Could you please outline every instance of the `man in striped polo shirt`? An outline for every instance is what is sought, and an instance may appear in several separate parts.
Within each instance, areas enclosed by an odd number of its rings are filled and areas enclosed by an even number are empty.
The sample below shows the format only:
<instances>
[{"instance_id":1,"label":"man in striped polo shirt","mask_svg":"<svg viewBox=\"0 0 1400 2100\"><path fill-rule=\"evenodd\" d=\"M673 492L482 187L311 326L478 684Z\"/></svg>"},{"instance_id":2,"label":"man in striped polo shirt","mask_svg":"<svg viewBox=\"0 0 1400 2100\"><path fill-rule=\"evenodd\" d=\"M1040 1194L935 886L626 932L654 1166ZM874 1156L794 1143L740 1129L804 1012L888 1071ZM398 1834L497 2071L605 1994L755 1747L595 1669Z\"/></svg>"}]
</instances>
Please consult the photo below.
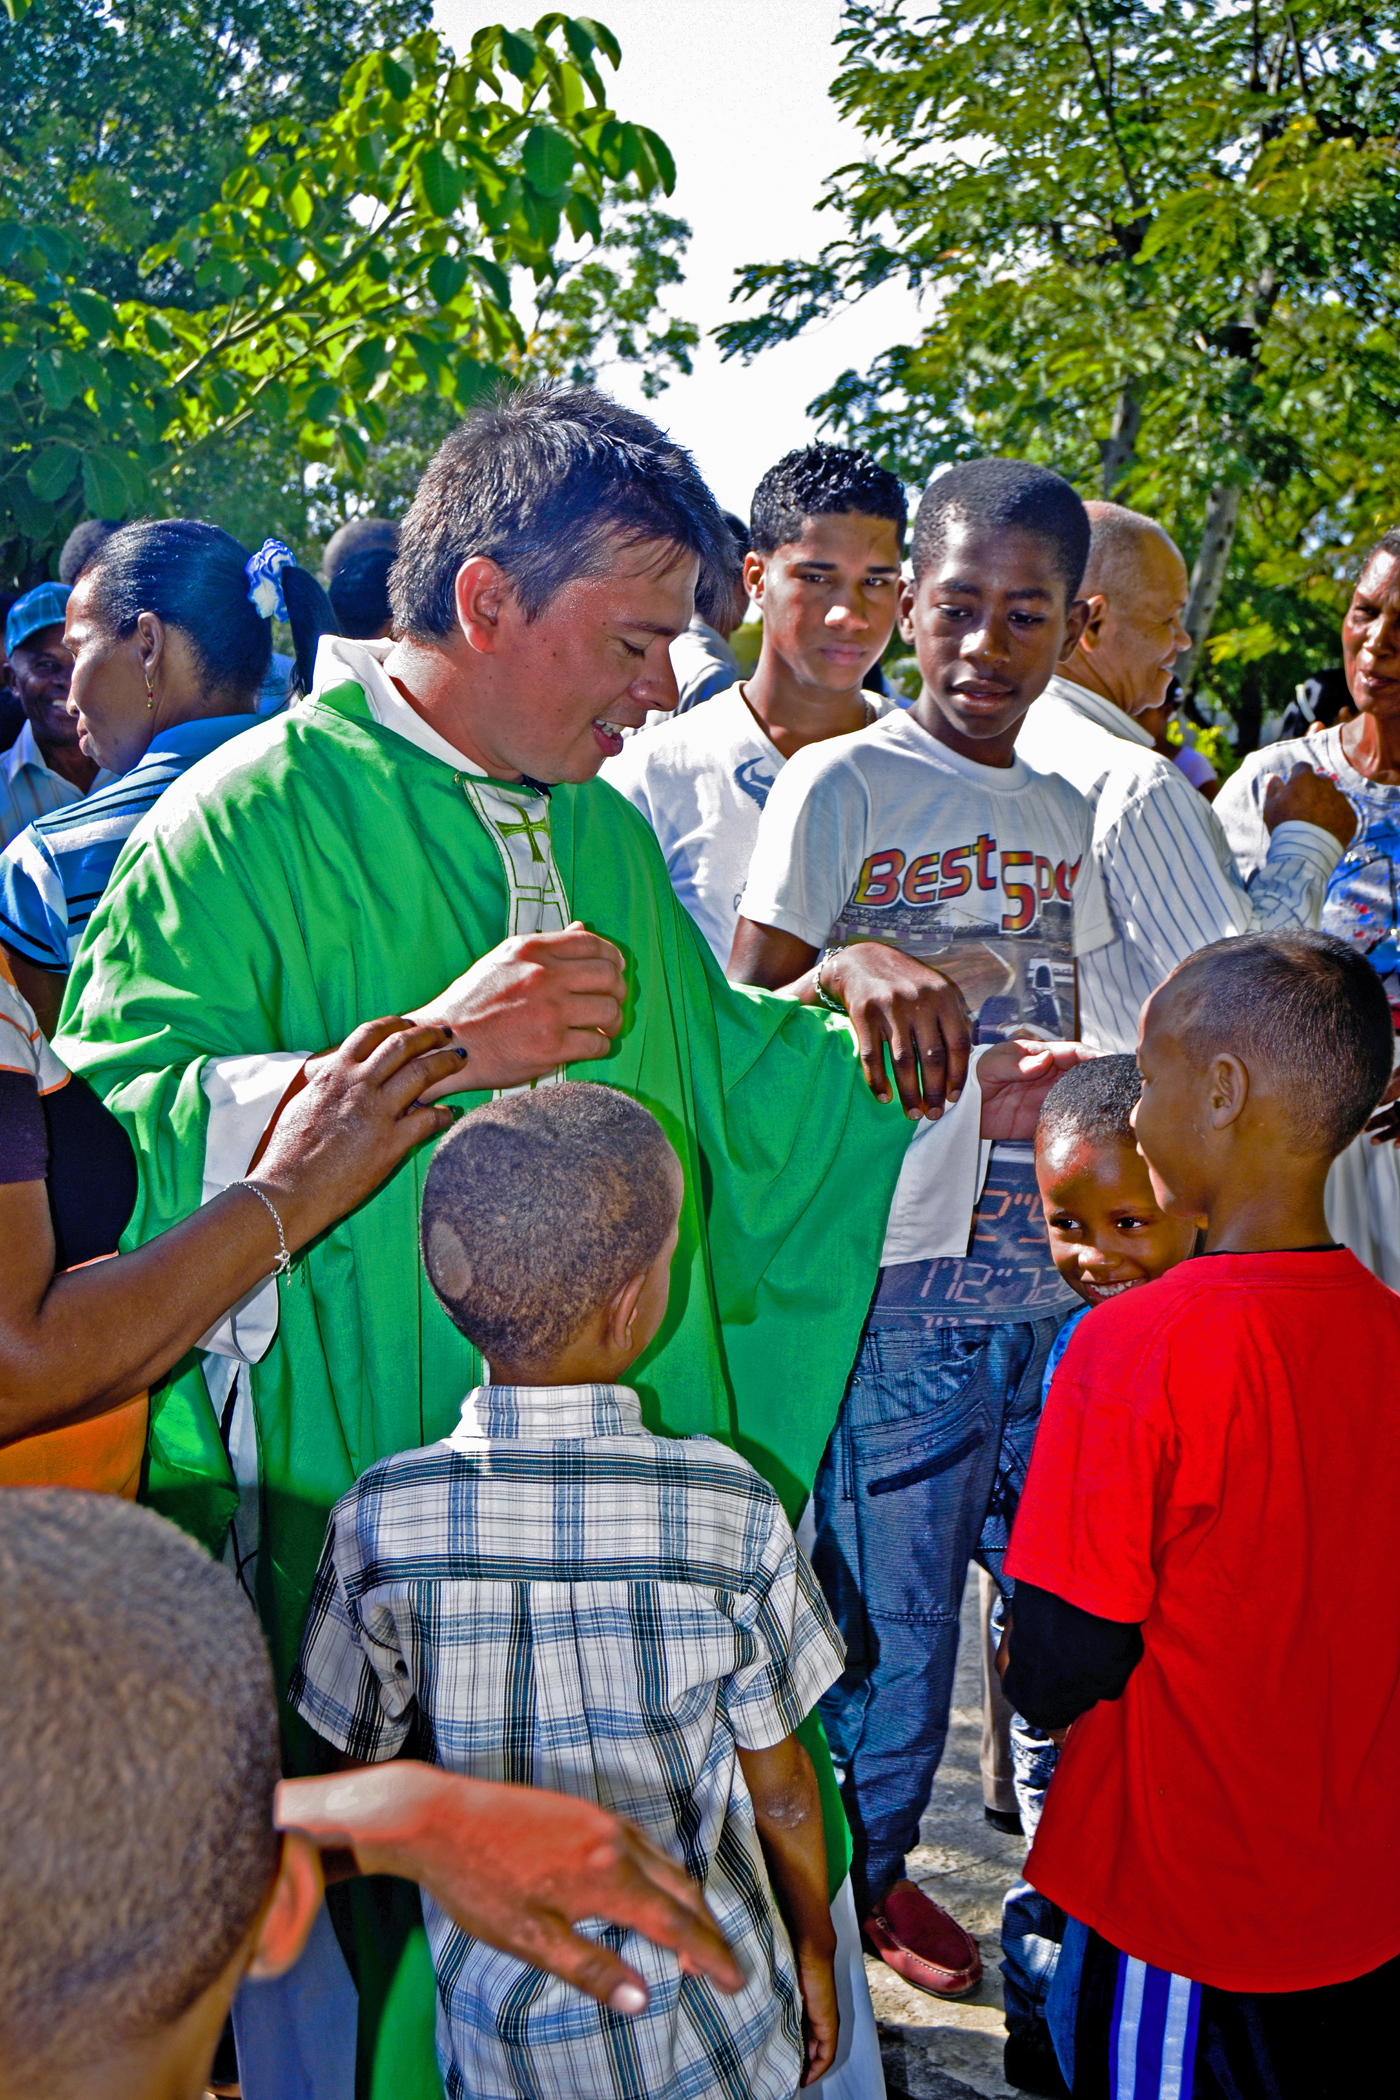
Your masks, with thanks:
<instances>
[{"instance_id":1,"label":"man in striped polo shirt","mask_svg":"<svg viewBox=\"0 0 1400 2100\"><path fill-rule=\"evenodd\" d=\"M1152 520L1113 503L1090 502L1091 550L1081 592L1091 606L1083 637L1028 714L1017 740L1017 753L1036 769L1063 775L1087 798L1094 812L1093 849L1106 889L1115 931L1112 941L1081 959L1079 985L1081 1035L1105 1051L1132 1051L1143 1002L1187 956L1217 939L1296 925L1317 927L1329 877L1356 825L1350 806L1333 784L1304 766L1272 783L1264 813L1271 835L1268 860L1246 886L1239 873L1220 821L1180 769L1159 755L1137 717L1163 700L1177 657L1191 640L1181 621L1189 597L1186 565L1171 538Z\"/></svg>"},{"instance_id":2,"label":"man in striped polo shirt","mask_svg":"<svg viewBox=\"0 0 1400 2100\"><path fill-rule=\"evenodd\" d=\"M0 758L0 848L45 813L79 801L90 790L98 771L95 761L78 747L76 728L66 706L73 663L64 641L64 618L68 586L46 582L11 603L4 623L9 678L22 710L22 725L11 747Z\"/></svg>"}]
</instances>

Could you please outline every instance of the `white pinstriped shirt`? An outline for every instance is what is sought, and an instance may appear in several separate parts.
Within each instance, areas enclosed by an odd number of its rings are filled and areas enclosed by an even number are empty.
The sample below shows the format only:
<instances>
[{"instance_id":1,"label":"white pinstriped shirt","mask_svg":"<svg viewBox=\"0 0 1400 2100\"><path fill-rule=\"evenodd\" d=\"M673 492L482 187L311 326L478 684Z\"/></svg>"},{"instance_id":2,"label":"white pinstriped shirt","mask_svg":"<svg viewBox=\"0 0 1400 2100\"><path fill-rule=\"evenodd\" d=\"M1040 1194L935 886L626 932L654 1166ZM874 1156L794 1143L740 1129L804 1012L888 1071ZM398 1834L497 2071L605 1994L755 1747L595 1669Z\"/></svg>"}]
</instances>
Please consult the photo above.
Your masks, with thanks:
<instances>
[{"instance_id":1,"label":"white pinstriped shirt","mask_svg":"<svg viewBox=\"0 0 1400 2100\"><path fill-rule=\"evenodd\" d=\"M1289 925L1317 926L1329 879L1344 849L1333 835L1315 825L1290 820L1274 829L1264 865L1245 884L1214 809L1177 768L1153 749L1148 733L1107 699L1059 675L1032 706L1017 741L1017 753L1040 771L1059 773L1087 797L1094 814L1093 844L1115 928L1114 940L1079 959L1080 1036L1106 1051L1134 1051L1141 1005L1175 967L1197 949L1222 938Z\"/></svg>"}]
</instances>

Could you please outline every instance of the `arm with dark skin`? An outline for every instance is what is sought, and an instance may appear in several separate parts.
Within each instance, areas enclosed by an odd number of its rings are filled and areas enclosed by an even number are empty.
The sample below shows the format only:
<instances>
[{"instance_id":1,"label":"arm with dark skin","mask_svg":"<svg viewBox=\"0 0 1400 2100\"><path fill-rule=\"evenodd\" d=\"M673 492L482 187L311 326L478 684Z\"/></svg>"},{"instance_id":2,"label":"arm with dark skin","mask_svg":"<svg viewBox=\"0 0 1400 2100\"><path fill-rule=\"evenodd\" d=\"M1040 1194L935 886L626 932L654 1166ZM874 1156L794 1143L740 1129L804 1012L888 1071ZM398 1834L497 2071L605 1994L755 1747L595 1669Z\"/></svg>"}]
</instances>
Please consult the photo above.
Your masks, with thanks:
<instances>
[{"instance_id":1,"label":"arm with dark skin","mask_svg":"<svg viewBox=\"0 0 1400 2100\"><path fill-rule=\"evenodd\" d=\"M965 1084L971 1035L965 1002L959 989L941 974L881 943L855 943L830 955L823 966L823 988L844 1006L854 1028L864 1076L875 1098L889 1102L892 1092L885 1061L887 1047L896 1091L906 1116L935 1118L959 1097ZM762 987L808 1005L819 1004L814 971L820 952L795 935L739 917L728 970L730 981Z\"/></svg>"},{"instance_id":2,"label":"arm with dark skin","mask_svg":"<svg viewBox=\"0 0 1400 2100\"><path fill-rule=\"evenodd\" d=\"M757 1828L775 1898L793 1946L804 2010L805 2065L800 2085L807 2086L823 2075L835 2058L839 2027L833 1963L836 1943L828 1895L826 1851L817 1781L806 1750L790 1735L768 1750L736 1750L753 1803Z\"/></svg>"},{"instance_id":3,"label":"arm with dark skin","mask_svg":"<svg viewBox=\"0 0 1400 2100\"><path fill-rule=\"evenodd\" d=\"M864 1078L877 1099L888 1102L895 1091L906 1116L935 1120L960 1097L966 1083L972 1033L960 989L937 971L883 943L855 943L830 955L822 967L823 988L844 1005L856 1036ZM982 1100L981 1137L998 1140L1032 1139L1039 1109L1051 1085L1072 1064L1095 1054L1079 1045L1011 1039L985 1049L976 1074ZM792 934L740 918L728 971L732 982L753 984L809 1005L817 1004L814 967L819 952ZM887 1052L894 1079L893 1091L886 1067Z\"/></svg>"},{"instance_id":4,"label":"arm with dark skin","mask_svg":"<svg viewBox=\"0 0 1400 2100\"><path fill-rule=\"evenodd\" d=\"M51 1039L56 1029L68 975L43 969L12 948L3 947L16 986L33 1010L39 1026L44 1035Z\"/></svg>"},{"instance_id":5,"label":"arm with dark skin","mask_svg":"<svg viewBox=\"0 0 1400 2100\"><path fill-rule=\"evenodd\" d=\"M1140 1625L1095 1616L1023 1580L1017 1580L1014 1605L998 1651L997 1664L1007 1699L1023 1717L1061 1743L1071 1724L1098 1702L1120 1698L1145 1649Z\"/></svg>"},{"instance_id":6,"label":"arm with dark skin","mask_svg":"<svg viewBox=\"0 0 1400 2100\"><path fill-rule=\"evenodd\" d=\"M83 1420L131 1397L163 1375L243 1295L271 1273L279 1252L275 1227L262 1200L245 1188L228 1189L181 1222L130 1254L55 1275L55 1247L44 1181L0 1185L0 1238L7 1255L0 1267L0 1443ZM280 1217L288 1250L294 1252L364 1200L415 1146L448 1126L450 1112L423 1105L422 1095L463 1063L441 1030L387 1018L359 1028L339 1051L323 1060L267 1145L256 1178Z\"/></svg>"},{"instance_id":7,"label":"arm with dark skin","mask_svg":"<svg viewBox=\"0 0 1400 2100\"><path fill-rule=\"evenodd\" d=\"M570 1927L584 1918L603 1917L677 1953L683 1971L707 1977L725 1993L740 1989L744 1978L695 1885L634 1826L590 1803L542 1790L476 1781L415 1760L399 1759L380 1765L350 1765L333 1776L283 1781L277 1790L275 1820L279 1830L298 1832L322 1849L331 1882L357 1874L388 1874L419 1882L460 1927L474 1937L563 1979L619 2012L638 2013L648 2001L644 1980L607 1948L577 1935Z\"/></svg>"}]
</instances>

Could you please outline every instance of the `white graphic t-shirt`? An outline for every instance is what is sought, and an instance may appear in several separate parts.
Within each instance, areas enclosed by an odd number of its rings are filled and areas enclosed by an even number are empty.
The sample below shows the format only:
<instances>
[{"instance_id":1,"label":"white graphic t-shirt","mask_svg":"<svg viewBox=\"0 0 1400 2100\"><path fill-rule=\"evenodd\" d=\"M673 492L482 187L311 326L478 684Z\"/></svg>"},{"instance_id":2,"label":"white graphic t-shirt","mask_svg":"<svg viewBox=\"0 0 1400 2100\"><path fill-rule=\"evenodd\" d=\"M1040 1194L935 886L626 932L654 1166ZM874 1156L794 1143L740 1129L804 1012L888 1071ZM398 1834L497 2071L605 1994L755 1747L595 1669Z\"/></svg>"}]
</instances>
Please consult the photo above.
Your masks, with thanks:
<instances>
[{"instance_id":1,"label":"white graphic t-shirt","mask_svg":"<svg viewBox=\"0 0 1400 2100\"><path fill-rule=\"evenodd\" d=\"M600 775L632 802L655 830L676 894L699 927L723 969L727 967L749 864L767 795L785 762L735 685L689 711L629 738L623 752L605 762ZM894 704L888 697L870 692L868 699L879 714Z\"/></svg>"},{"instance_id":2,"label":"white graphic t-shirt","mask_svg":"<svg viewBox=\"0 0 1400 2100\"><path fill-rule=\"evenodd\" d=\"M1074 1035L1074 960L1113 939L1113 927L1091 846L1093 817L1087 802L1065 779L1035 772L1021 758L1005 769L980 765L953 752L902 711L855 735L807 748L790 761L767 800L740 909L745 918L792 933L819 951L869 940L885 942L935 967L961 986L981 1043L1015 1035L1066 1038ZM996 1146L966 1258L884 1271L873 1317L889 1297L933 1318L1033 1318L1073 1302L1051 1265L1035 1191L1031 1148Z\"/></svg>"}]
</instances>

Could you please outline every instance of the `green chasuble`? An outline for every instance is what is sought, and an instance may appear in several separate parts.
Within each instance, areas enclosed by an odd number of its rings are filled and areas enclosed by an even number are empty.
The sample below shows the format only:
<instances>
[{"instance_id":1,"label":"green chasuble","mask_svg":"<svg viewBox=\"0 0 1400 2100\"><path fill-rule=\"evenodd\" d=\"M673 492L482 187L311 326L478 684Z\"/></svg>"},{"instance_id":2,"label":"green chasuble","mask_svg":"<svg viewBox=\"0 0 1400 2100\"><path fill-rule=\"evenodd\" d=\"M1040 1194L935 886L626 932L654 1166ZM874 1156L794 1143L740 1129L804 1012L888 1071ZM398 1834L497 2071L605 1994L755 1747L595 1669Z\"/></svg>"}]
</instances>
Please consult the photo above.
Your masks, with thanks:
<instances>
[{"instance_id":1,"label":"green chasuble","mask_svg":"<svg viewBox=\"0 0 1400 2100\"><path fill-rule=\"evenodd\" d=\"M570 1071L627 1090L658 1116L685 1169L686 1191L667 1322L632 1374L652 1428L715 1435L742 1449L797 1517L835 1418L875 1280L888 1209L912 1124L868 1094L844 1024L823 1012L727 984L673 890L651 829L623 798L601 781L538 793L481 781L377 723L360 685L348 682L225 747L184 776L131 838L89 928L70 980L57 1047L128 1127L141 1169L139 1200L123 1247L141 1244L200 1205L209 1106L200 1077L205 1059L327 1048L366 1020L424 1005L509 933L579 919L622 949L629 988L623 1031L607 1057ZM446 1436L481 1362L436 1303L418 1259L418 1210L431 1149L423 1146L372 1199L306 1250L281 1288L278 1334L251 1374L263 1502L258 1591L279 1685L288 1682L331 1505L375 1459ZM361 1931L362 2093L408 2100L441 2091L433 2055L431 1973L422 1932L396 1943L384 1927ZM218 1549L235 1501L233 1480L195 1357L153 1397L147 1497ZM308 1747L288 1722L288 1760L299 1765ZM835 1797L813 1721L824 1799ZM513 792L519 822L499 816Z\"/></svg>"}]
</instances>

